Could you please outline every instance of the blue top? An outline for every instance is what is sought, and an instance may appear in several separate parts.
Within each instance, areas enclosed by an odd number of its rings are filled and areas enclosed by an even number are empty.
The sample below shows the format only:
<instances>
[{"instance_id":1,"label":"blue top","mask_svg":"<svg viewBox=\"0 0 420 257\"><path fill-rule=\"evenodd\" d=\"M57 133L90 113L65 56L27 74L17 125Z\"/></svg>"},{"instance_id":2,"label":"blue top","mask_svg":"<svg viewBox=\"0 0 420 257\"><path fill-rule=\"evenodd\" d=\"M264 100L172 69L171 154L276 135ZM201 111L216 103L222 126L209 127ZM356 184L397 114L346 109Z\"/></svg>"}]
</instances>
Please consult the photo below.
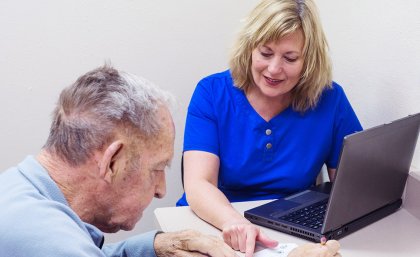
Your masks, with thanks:
<instances>
[{"instance_id":1,"label":"blue top","mask_svg":"<svg viewBox=\"0 0 420 257\"><path fill-rule=\"evenodd\" d=\"M316 107L303 113L294 111L292 107L287 108L268 122L263 119L251 106L242 90L234 86L229 70L206 77L199 82L195 90L188 108L184 139L184 151L195 150L210 152L220 157L220 167L218 181L218 187L231 202L279 198L307 188L314 183L324 163L330 168L337 168L341 147L344 136L362 130L361 126L342 88L334 82L332 89L324 90ZM184 196L177 202L177 206L188 205Z\"/></svg>"},{"instance_id":2,"label":"blue top","mask_svg":"<svg viewBox=\"0 0 420 257\"><path fill-rule=\"evenodd\" d=\"M156 231L136 236L122 242L103 246L103 233L92 225L83 222L69 206L61 191L45 170L34 157L29 156L16 167L11 168L0 175L0 248L1 256L20 257L39 257L54 256L77 257L110 256L114 257L147 256L156 256L153 245Z\"/></svg>"}]
</instances>

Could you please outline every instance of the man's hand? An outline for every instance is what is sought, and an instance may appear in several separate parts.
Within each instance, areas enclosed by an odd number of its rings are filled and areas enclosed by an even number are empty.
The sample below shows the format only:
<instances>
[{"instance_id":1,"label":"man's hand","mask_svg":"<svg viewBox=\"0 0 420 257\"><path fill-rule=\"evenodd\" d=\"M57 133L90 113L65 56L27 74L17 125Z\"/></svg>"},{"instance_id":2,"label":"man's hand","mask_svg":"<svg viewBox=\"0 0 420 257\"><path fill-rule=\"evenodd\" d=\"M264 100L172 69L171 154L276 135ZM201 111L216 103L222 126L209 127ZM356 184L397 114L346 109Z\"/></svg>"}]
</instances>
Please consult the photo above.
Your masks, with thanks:
<instances>
[{"instance_id":1,"label":"man's hand","mask_svg":"<svg viewBox=\"0 0 420 257\"><path fill-rule=\"evenodd\" d=\"M254 225L249 222L239 222L239 223L226 224L222 231L224 241L234 249L245 253L245 257L252 257L254 252L256 241L260 242L262 244L267 247L272 248L278 245L278 242L270 238L263 233L258 227Z\"/></svg>"},{"instance_id":2,"label":"man's hand","mask_svg":"<svg viewBox=\"0 0 420 257\"><path fill-rule=\"evenodd\" d=\"M313 243L309 243L302 246L300 246L291 251L288 255L288 257L341 257L340 253L338 253L339 247L340 249L340 244L335 240L330 240L323 244L319 243L317 244Z\"/></svg>"},{"instance_id":3,"label":"man's hand","mask_svg":"<svg viewBox=\"0 0 420 257\"><path fill-rule=\"evenodd\" d=\"M205 235L193 230L183 230L185 231L163 233L157 234L154 243L155 252L158 257L175 256L187 257L188 256L197 256L230 257L237 257L235 251L220 239L214 236Z\"/></svg>"}]
</instances>

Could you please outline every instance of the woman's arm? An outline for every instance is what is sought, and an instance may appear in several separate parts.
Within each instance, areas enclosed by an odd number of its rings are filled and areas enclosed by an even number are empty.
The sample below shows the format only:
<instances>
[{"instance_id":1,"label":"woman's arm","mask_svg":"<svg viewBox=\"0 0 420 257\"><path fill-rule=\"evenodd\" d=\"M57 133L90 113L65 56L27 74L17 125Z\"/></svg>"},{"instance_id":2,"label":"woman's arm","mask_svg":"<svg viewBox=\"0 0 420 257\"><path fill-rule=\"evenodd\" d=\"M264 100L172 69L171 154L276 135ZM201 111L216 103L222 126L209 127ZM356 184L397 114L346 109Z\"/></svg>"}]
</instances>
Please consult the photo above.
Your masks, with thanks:
<instances>
[{"instance_id":1,"label":"woman's arm","mask_svg":"<svg viewBox=\"0 0 420 257\"><path fill-rule=\"evenodd\" d=\"M226 223L237 221L241 222L248 221L234 209L226 197L217 187L219 168L220 162L218 156L211 153L200 151L186 151L184 154L184 184L187 200L193 211L200 217L221 230Z\"/></svg>"},{"instance_id":2,"label":"woman's arm","mask_svg":"<svg viewBox=\"0 0 420 257\"><path fill-rule=\"evenodd\" d=\"M337 169L333 168L328 168L327 171L328 169L328 173L330 181L333 182L335 180L336 172Z\"/></svg>"},{"instance_id":3,"label":"woman's arm","mask_svg":"<svg viewBox=\"0 0 420 257\"><path fill-rule=\"evenodd\" d=\"M255 242L259 241L263 244L269 247L277 246L277 242L269 238L262 233L258 227L252 224L233 208L226 196L218 189L217 185L220 161L218 156L207 152L199 151L186 151L184 154L184 186L188 202L192 210L201 218L216 227L222 230L224 241L234 249L246 253L246 257L252 256L255 246Z\"/></svg>"}]
</instances>

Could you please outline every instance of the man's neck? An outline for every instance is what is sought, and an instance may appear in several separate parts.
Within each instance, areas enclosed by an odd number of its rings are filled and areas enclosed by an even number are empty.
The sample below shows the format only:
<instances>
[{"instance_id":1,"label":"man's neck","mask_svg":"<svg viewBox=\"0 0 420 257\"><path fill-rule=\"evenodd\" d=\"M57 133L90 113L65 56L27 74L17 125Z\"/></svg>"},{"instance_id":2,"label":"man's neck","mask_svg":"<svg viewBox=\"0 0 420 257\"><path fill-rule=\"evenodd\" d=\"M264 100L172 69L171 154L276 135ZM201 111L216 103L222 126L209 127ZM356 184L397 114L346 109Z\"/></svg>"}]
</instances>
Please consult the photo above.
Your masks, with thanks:
<instances>
[{"instance_id":1,"label":"man's neck","mask_svg":"<svg viewBox=\"0 0 420 257\"><path fill-rule=\"evenodd\" d=\"M43 149L36 158L45 169L60 189L67 201L69 205L78 215L82 220L89 223L94 216L91 212L95 203L95 197L94 190L96 181L94 176L94 172L90 164L86 164L75 167L70 165L59 157Z\"/></svg>"}]
</instances>

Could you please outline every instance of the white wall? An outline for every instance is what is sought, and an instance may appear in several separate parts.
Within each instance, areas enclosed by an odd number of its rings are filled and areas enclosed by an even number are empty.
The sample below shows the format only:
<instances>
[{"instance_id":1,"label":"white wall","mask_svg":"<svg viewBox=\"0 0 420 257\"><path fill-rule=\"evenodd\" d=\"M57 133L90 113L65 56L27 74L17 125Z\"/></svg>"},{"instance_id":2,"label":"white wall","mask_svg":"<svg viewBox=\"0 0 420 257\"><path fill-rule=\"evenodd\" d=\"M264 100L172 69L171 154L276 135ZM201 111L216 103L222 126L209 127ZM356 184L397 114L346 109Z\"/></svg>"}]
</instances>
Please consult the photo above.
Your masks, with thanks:
<instances>
[{"instance_id":1,"label":"white wall","mask_svg":"<svg viewBox=\"0 0 420 257\"><path fill-rule=\"evenodd\" d=\"M416 0L397 1L393 0L355 0L349 1L317 0L325 30L329 41L334 67L334 79L344 86L350 100L364 127L367 128L397 119L407 115L420 112L420 2ZM412 164L416 170L420 170L420 140L418 140L416 152Z\"/></svg>"},{"instance_id":2,"label":"white wall","mask_svg":"<svg viewBox=\"0 0 420 257\"><path fill-rule=\"evenodd\" d=\"M227 68L228 49L240 25L240 21L258 1L254 0L179 0L175 1L167 0L102 0L92 1L74 0L70 1L42 0L1 0L0 5L0 110L1 171L15 164L29 154L36 154L47 138L50 121L50 115L57 97L62 88L70 84L80 75L110 60L117 68L145 77L175 94L180 104L174 116L177 133L175 145L176 151L172 167L167 173L168 195L164 200L155 200L133 232L122 232L108 236L107 241L115 241L128 235L155 228L152 209L162 206L173 206L181 191L179 161L182 148L182 138L187 104L197 81L204 76ZM355 0L349 1L317 0L325 30L330 44L334 67L334 79L344 87L351 102L365 129L410 114L420 112L420 6L417 0ZM420 168L420 151L417 151L413 164Z\"/></svg>"}]
</instances>

